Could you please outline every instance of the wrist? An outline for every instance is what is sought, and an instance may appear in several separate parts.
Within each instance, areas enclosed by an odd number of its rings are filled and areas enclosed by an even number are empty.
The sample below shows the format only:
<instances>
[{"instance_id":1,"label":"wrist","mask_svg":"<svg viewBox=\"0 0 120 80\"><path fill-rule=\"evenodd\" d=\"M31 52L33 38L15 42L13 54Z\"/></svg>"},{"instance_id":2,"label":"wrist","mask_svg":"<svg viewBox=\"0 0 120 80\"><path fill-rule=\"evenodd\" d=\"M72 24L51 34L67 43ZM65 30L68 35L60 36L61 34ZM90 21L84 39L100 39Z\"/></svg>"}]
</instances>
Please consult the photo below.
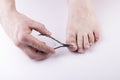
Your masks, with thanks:
<instances>
[{"instance_id":1,"label":"wrist","mask_svg":"<svg viewBox=\"0 0 120 80\"><path fill-rule=\"evenodd\" d=\"M0 13L0 23L1 23L6 19L11 18L12 20L12 16L18 12L14 9L15 10L2 10L4 11Z\"/></svg>"},{"instance_id":2,"label":"wrist","mask_svg":"<svg viewBox=\"0 0 120 80\"><path fill-rule=\"evenodd\" d=\"M9 15L13 13L16 12L15 1L13 0L0 0L0 21L3 19L5 19L3 18L7 16L8 18L8 14Z\"/></svg>"}]
</instances>

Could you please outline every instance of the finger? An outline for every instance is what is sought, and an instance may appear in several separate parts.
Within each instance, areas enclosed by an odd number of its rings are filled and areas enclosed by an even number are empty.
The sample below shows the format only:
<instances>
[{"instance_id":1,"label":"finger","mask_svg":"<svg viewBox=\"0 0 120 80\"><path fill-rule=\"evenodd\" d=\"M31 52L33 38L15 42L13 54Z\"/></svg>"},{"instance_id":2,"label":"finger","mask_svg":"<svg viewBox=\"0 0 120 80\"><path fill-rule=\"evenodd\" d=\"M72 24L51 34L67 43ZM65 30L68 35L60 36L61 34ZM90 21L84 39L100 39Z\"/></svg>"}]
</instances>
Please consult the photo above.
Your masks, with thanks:
<instances>
[{"instance_id":1,"label":"finger","mask_svg":"<svg viewBox=\"0 0 120 80\"><path fill-rule=\"evenodd\" d=\"M32 22L30 27L35 30L41 33L42 34L51 35L51 32L46 29L44 25L38 22L32 21L34 22Z\"/></svg>"},{"instance_id":2,"label":"finger","mask_svg":"<svg viewBox=\"0 0 120 80\"><path fill-rule=\"evenodd\" d=\"M46 53L54 53L56 51L54 49L48 46L43 42L40 41L31 35L28 35L26 38L27 41L26 44L34 48L40 50L38 51L42 51Z\"/></svg>"},{"instance_id":3,"label":"finger","mask_svg":"<svg viewBox=\"0 0 120 80\"><path fill-rule=\"evenodd\" d=\"M46 58L47 58L48 54L45 54L44 52L44 54L40 52L36 51L36 49L29 46L24 46L23 48L22 46L22 50L29 56L29 58L36 60L42 60Z\"/></svg>"}]
</instances>

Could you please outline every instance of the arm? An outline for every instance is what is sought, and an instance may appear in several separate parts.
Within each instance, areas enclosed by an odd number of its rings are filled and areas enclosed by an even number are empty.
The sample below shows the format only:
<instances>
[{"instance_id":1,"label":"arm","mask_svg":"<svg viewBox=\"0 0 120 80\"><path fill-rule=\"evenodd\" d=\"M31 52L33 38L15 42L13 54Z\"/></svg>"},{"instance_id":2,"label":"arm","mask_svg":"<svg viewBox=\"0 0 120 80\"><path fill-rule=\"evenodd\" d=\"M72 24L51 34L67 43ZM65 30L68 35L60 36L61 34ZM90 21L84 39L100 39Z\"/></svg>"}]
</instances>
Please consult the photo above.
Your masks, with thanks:
<instances>
[{"instance_id":1,"label":"arm","mask_svg":"<svg viewBox=\"0 0 120 80\"><path fill-rule=\"evenodd\" d=\"M10 13L16 11L15 2L15 0L0 0L0 21L1 23L1 19L5 16L6 16Z\"/></svg>"},{"instance_id":2,"label":"arm","mask_svg":"<svg viewBox=\"0 0 120 80\"><path fill-rule=\"evenodd\" d=\"M0 0L0 22L3 28L8 35L15 44L18 47L22 50L31 58L36 60L40 60L46 58L50 53L54 53L54 49L46 45L44 42L40 41L31 35L32 30L35 30L41 33L41 34L45 34L50 35L51 33L46 29L44 25L31 19L24 15L20 13L16 10L15 4L15 0ZM41 51L43 52L45 53L41 53Z\"/></svg>"}]
</instances>

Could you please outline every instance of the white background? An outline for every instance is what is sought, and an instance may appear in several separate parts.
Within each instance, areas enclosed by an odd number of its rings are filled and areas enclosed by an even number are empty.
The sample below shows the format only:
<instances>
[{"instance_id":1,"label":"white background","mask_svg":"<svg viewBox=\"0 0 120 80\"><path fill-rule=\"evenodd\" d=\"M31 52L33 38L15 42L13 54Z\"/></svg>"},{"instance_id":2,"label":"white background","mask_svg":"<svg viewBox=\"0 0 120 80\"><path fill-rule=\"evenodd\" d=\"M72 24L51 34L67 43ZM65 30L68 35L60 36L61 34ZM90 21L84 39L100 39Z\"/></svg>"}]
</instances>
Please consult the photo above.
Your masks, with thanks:
<instances>
[{"instance_id":1,"label":"white background","mask_svg":"<svg viewBox=\"0 0 120 80\"><path fill-rule=\"evenodd\" d=\"M60 49L56 51L56 55L53 56L43 61L37 62L34 61L29 59L23 52L16 47L14 45L4 32L0 26L0 80L120 80L120 35L119 37L120 31L120 0L95 0L94 4L94 8L101 27L101 35L102 37L99 43L98 43L87 52L84 54L74 54L70 52L65 48ZM21 12L25 14L33 19L38 21L44 23L49 30L53 33L53 36L61 41L65 42L65 30L67 19L67 4L66 0L16 0L17 9Z\"/></svg>"}]
</instances>

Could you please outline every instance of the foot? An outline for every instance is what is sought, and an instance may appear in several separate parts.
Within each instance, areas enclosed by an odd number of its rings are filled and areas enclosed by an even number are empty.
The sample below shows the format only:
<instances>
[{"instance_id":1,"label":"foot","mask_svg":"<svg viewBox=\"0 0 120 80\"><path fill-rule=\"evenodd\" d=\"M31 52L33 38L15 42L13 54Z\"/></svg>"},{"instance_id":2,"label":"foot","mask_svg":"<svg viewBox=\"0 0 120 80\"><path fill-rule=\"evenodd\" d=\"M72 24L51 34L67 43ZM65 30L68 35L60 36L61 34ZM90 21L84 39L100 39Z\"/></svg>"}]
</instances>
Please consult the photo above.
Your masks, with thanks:
<instances>
[{"instance_id":1,"label":"foot","mask_svg":"<svg viewBox=\"0 0 120 80\"><path fill-rule=\"evenodd\" d=\"M79 51L77 52L82 53L89 49L89 48L99 40L99 29L97 21L92 8L90 0L69 0L68 5L68 20L66 37L67 37L66 43L71 44L72 44L72 47L69 48L70 51Z\"/></svg>"}]
</instances>

